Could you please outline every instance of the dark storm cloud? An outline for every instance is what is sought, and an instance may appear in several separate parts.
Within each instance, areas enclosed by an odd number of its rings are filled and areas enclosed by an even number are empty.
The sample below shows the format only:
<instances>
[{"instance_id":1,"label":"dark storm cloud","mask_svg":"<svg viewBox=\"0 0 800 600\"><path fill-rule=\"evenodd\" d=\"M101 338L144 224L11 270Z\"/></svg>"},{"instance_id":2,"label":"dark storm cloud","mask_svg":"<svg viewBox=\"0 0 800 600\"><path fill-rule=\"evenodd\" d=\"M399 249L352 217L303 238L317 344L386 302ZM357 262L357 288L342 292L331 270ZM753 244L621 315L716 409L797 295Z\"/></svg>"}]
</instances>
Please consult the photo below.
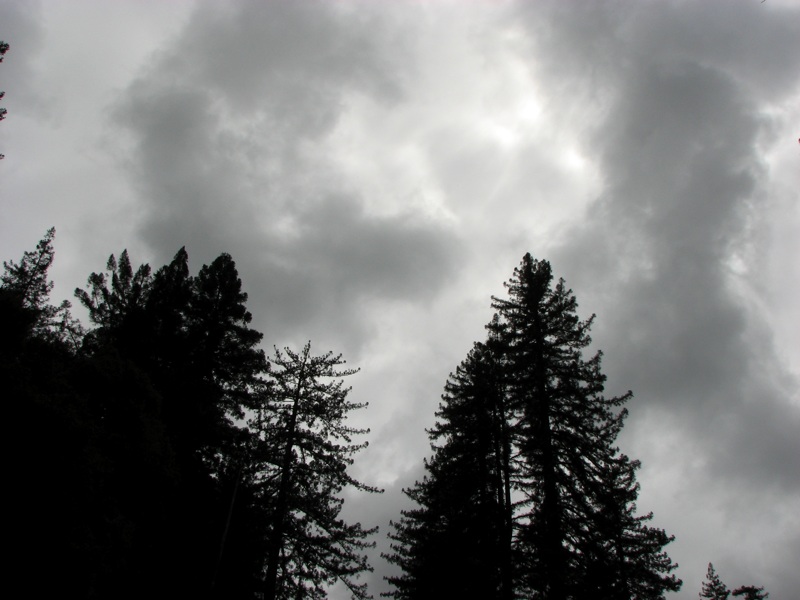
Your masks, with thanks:
<instances>
[{"instance_id":1,"label":"dark storm cloud","mask_svg":"<svg viewBox=\"0 0 800 600\"><path fill-rule=\"evenodd\" d=\"M397 300L430 297L443 283L454 259L454 238L447 230L407 210L381 216L368 213L357 191L338 173L334 156L326 155L325 139L339 121L351 95L362 95L379 104L398 102L403 93L394 75L393 54L375 44L381 26L360 15L326 3L271 2L267 3L205 4L198 8L177 40L162 52L128 90L113 114L130 142L131 167L143 204L143 237L165 258L183 244L204 260L221 251L229 251L237 261L253 300L269 311L269 322L259 323L270 336L297 335L347 338L348 347L356 348L366 327L361 302L378 296Z\"/></svg>"},{"instance_id":2,"label":"dark storm cloud","mask_svg":"<svg viewBox=\"0 0 800 600\"><path fill-rule=\"evenodd\" d=\"M293 334L317 339L322 335L325 344L344 344L350 349L357 350L360 337L370 331L369 303L376 298L393 301L431 299L449 279L455 255L451 236L438 228L409 216L387 218L366 215L357 201L347 198L326 197L314 206L297 214L297 232L288 238L265 242L260 250L253 248L253 267L260 270L258 297L267 303L270 321L266 326L278 335Z\"/></svg>"},{"instance_id":3,"label":"dark storm cloud","mask_svg":"<svg viewBox=\"0 0 800 600\"><path fill-rule=\"evenodd\" d=\"M618 313L624 320L613 325L614 331L623 332L626 347L641 345L635 363L627 362L622 375L634 385L640 377L662 398L694 404L697 393L704 397L725 383L724 372L740 373L749 352L741 343L747 319L739 302L730 293L728 260L746 235L749 220L753 215L754 192L761 167L752 147L758 129L752 105L748 107L730 81L718 72L692 65L644 66L641 73L635 73L596 138L607 180L607 190L589 214L591 224L569 249L575 260L590 249L604 258L597 268L623 287L616 290L633 305ZM633 260L629 273L625 264Z\"/></svg>"}]
</instances>

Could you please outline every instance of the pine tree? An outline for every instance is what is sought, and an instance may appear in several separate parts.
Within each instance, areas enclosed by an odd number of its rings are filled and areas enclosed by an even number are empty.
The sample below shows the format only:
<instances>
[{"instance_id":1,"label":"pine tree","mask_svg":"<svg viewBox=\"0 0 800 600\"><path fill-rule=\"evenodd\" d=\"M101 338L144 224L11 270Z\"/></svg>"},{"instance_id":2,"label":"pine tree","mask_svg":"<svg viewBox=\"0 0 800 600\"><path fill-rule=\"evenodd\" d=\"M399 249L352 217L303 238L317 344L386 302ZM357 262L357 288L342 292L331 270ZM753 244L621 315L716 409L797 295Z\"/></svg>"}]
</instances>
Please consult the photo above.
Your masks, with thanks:
<instances>
[{"instance_id":1,"label":"pine tree","mask_svg":"<svg viewBox=\"0 0 800 600\"><path fill-rule=\"evenodd\" d=\"M147 263L134 270L127 251L122 252L118 260L112 254L107 263L108 275L93 273L88 280L89 290L76 289L75 294L88 310L91 321L97 326L88 336L87 351L92 352L102 348L112 348L147 372L165 399L165 417L182 454L195 456L198 452L210 463L215 461L219 445L238 437L243 429L234 423L244 418L244 409L256 405L255 399L264 391L264 377L268 368L265 354L257 347L263 335L249 326L252 316L245 306L247 300L233 260L228 254L222 254L209 265L204 265L195 278L189 274L187 253L183 247L170 263L153 274Z\"/></svg>"},{"instance_id":2,"label":"pine tree","mask_svg":"<svg viewBox=\"0 0 800 600\"><path fill-rule=\"evenodd\" d=\"M17 316L9 320L3 327L5 334L11 338L27 333L33 336L62 342L75 349L81 342L83 330L78 322L72 316L70 312L71 304L65 300L58 306L49 305L49 296L53 286L48 274L55 256L54 246L55 228L50 228L38 243L34 251L25 251L20 262L4 261L4 272L1 279L0 288L3 303L8 305L9 309L13 306Z\"/></svg>"},{"instance_id":3,"label":"pine tree","mask_svg":"<svg viewBox=\"0 0 800 600\"><path fill-rule=\"evenodd\" d=\"M727 600L730 594L730 592L726 585L721 581L714 568L712 563L709 563L708 566L706 580L702 585L702 589L699 595L700 598L706 598L712 600Z\"/></svg>"},{"instance_id":4,"label":"pine tree","mask_svg":"<svg viewBox=\"0 0 800 600\"><path fill-rule=\"evenodd\" d=\"M663 598L664 592L678 590L682 582L670 573L676 568L663 549L672 539L663 530L647 526L653 515L635 513L639 488L634 476L639 463L620 453L615 444L627 413L622 407L631 394L609 399L603 396L605 378L600 369L601 353L584 359L593 317L583 322L576 316L577 302L562 280L553 287L550 265L526 255L507 286L508 299L492 298L496 314L488 327L489 341L476 347L449 382L432 432L434 456L426 465L427 476L406 493L418 506L403 513L391 536L395 543L388 559L401 567L403 574L389 579L397 590L389 594L397 598L425 598L438 581L455 587L453 572L469 573L471 583L486 583L481 598L545 598L549 600ZM469 593L450 587L450 593L463 596ZM491 547L494 560L479 551ZM483 532L477 539L469 537L474 532Z\"/></svg>"},{"instance_id":5,"label":"pine tree","mask_svg":"<svg viewBox=\"0 0 800 600\"><path fill-rule=\"evenodd\" d=\"M526 482L522 489L526 502L519 537L526 575L523 586L552 600L572 598L627 598L635 587L649 598L661 598L664 591L679 589L680 581L668 573L677 568L662 551L671 538L662 531L644 526L646 519L633 517L638 488L633 478L637 463L630 463L614 445L627 412L620 408L632 394L611 398L603 396L605 377L601 371L601 352L586 360L582 351L592 342L589 333L594 317L581 322L576 313L577 301L561 279L553 288L550 264L526 255L507 285L508 299L492 298L498 318L489 326L504 344L507 355L508 403L518 415L519 450L524 460L519 476ZM597 575L598 565L606 565L602 578Z\"/></svg>"},{"instance_id":6,"label":"pine tree","mask_svg":"<svg viewBox=\"0 0 800 600\"><path fill-rule=\"evenodd\" d=\"M262 484L260 500L269 514L268 549L266 564L265 598L269 600L289 598L325 598L327 586L339 581L347 587L355 598L369 598L365 584L356 581L360 574L372 570L362 551L375 545L365 540L378 529L363 529L360 523L349 524L338 517L344 502L339 493L346 487L373 493L381 491L353 478L347 471L354 454L367 446L368 442L354 443L353 438L370 431L345 424L348 413L367 406L347 400L350 389L343 387L343 377L353 374L358 370L343 368L344 359L330 352L317 356L312 355L309 341L300 353L276 349L271 361L272 389L250 423L262 440L263 458L258 476Z\"/></svg>"},{"instance_id":7,"label":"pine tree","mask_svg":"<svg viewBox=\"0 0 800 600\"><path fill-rule=\"evenodd\" d=\"M392 523L392 552L384 557L401 567L403 574L387 579L396 588L389 596L405 599L445 597L511 598L511 544L512 526L510 444L498 362L488 344L475 344L467 358L448 379L437 415L436 425L428 432L434 456L425 465L426 477L404 492L419 508L403 510L401 520Z\"/></svg>"},{"instance_id":8,"label":"pine tree","mask_svg":"<svg viewBox=\"0 0 800 600\"><path fill-rule=\"evenodd\" d=\"M53 286L48 273L54 258L53 239L56 232L51 228L33 251L26 251L18 262L5 260L0 285L0 379L8 427L7 447L15 452L7 462L6 478L10 513L14 515L7 544L12 549L6 573L20 581L32 581L40 575L46 556L59 556L59 560L50 565L50 573L68 587L71 580L68 574L81 573L80 564L87 558L85 528L72 527L81 506L87 500L87 465L81 463L85 441L85 414L72 387L71 375L75 366L74 346L62 342L57 325L59 309L48 303Z\"/></svg>"},{"instance_id":9,"label":"pine tree","mask_svg":"<svg viewBox=\"0 0 800 600\"><path fill-rule=\"evenodd\" d=\"M635 472L640 466L639 461L632 461L623 453L604 463L602 483L597 489L597 501L592 510L592 530L588 532L580 551L585 565L581 594L586 597L603 598L621 598L656 599L663 598L664 591L677 591L682 583L669 573L676 567L662 548L674 540L661 529L651 527L646 524L653 518L652 513L636 515L636 502L639 486L635 479Z\"/></svg>"},{"instance_id":10,"label":"pine tree","mask_svg":"<svg viewBox=\"0 0 800 600\"><path fill-rule=\"evenodd\" d=\"M118 587L118 581L138 580L146 570L132 556L145 554L149 549L137 547L146 536L138 535L146 527L156 528L160 496L148 492L163 488L171 466L170 455L158 414L159 398L142 372L116 356L90 356L78 351L82 329L69 314L69 303L52 306L48 298L53 286L47 273L54 259L54 232L51 228L33 251L25 252L20 262L6 262L0 290L0 321L3 329L0 374L10 406L9 422L16 424L12 446L18 451L9 479L14 490L14 515L24 534L10 542L20 563L9 570L22 581L37 581L37 592L47 596L55 594L94 597L108 595L113 588L115 597L126 596ZM49 578L40 579L42 564L48 564Z\"/></svg>"},{"instance_id":11,"label":"pine tree","mask_svg":"<svg viewBox=\"0 0 800 600\"><path fill-rule=\"evenodd\" d=\"M254 506L249 464L252 438L243 421L246 409L255 405L266 389L267 362L264 353L257 346L263 336L249 326L252 318L245 306L247 299L231 256L223 254L191 277L185 248L179 251L172 262L153 273L147 264L134 269L127 251L108 260L106 273L92 273L87 290L75 290L96 326L87 336L83 352L97 359L114 355L134 365L145 376L159 398L159 416L174 456L175 472L171 482L150 492L162 499L161 528L157 531L148 530L149 557L139 557L152 565L140 582L146 587L158 579L161 583L156 593L164 596L205 594L213 581L215 592L226 598L248 581L250 595L258 584L262 547L242 528L242 519L253 519L248 525L252 531L264 530L256 523L262 515ZM223 536L231 517L235 519L232 532ZM235 489L239 500L230 501Z\"/></svg>"}]
</instances>

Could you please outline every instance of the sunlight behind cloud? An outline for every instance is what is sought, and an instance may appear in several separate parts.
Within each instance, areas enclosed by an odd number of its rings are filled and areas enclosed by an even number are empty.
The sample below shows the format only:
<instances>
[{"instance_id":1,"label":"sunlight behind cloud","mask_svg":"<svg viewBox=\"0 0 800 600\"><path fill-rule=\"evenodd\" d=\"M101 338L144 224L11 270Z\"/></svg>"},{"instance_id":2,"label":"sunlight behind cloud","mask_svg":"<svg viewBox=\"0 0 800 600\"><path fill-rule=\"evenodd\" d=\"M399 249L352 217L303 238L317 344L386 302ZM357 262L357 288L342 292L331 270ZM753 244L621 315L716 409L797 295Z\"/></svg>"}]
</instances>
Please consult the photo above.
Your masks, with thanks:
<instances>
[{"instance_id":1,"label":"sunlight behind cloud","mask_svg":"<svg viewBox=\"0 0 800 600\"><path fill-rule=\"evenodd\" d=\"M486 106L480 107L477 123L478 129L495 142L504 150L513 150L518 148L521 144L530 140L548 126L542 122L543 111L533 80L526 64L517 57L505 52L497 66L497 73L493 75L493 91L485 102Z\"/></svg>"},{"instance_id":2,"label":"sunlight behind cloud","mask_svg":"<svg viewBox=\"0 0 800 600\"><path fill-rule=\"evenodd\" d=\"M562 151L561 159L566 168L573 171L581 171L585 169L587 165L587 161L578 151L573 148L567 148Z\"/></svg>"}]
</instances>

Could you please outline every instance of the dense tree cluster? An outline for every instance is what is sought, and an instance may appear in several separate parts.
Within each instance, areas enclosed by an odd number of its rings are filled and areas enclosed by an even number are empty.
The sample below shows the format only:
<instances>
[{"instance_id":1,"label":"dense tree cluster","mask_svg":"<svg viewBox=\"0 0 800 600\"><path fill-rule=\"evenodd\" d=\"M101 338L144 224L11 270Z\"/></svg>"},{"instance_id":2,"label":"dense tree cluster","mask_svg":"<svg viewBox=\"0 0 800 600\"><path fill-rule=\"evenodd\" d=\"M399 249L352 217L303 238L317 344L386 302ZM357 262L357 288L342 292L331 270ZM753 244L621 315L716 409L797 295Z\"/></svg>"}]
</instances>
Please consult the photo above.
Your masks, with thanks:
<instances>
[{"instance_id":1,"label":"dense tree cluster","mask_svg":"<svg viewBox=\"0 0 800 600\"><path fill-rule=\"evenodd\" d=\"M621 453L614 444L627 413L622 405L631 395L606 399L599 354L584 358L593 317L583 322L576 316L577 301L562 279L553 286L550 265L526 255L507 285L508 299L494 298L495 317L488 326L488 341L476 345L446 384L435 426L429 431L434 456L426 463L427 476L405 492L418 506L404 512L389 536L395 541L387 558L401 568L402 573L389 579L395 590L388 595L404 599L440 597L583 599L659 599L682 584L671 572L676 568L663 549L673 538L648 524L652 514L636 514L638 487L634 474L640 464Z\"/></svg>"},{"instance_id":2,"label":"dense tree cluster","mask_svg":"<svg viewBox=\"0 0 800 600\"><path fill-rule=\"evenodd\" d=\"M50 305L54 229L18 262L5 262L0 287L0 365L13 431L12 492L11 581L32 596L62 595L89 598L325 598L331 585L338 582L359 600L371 597L360 575L372 569L366 558L376 530L340 519L344 489L380 493L347 472L369 430L348 426L348 414L367 405L351 401L343 379L355 373L338 354L313 354L310 342L298 351L276 348L269 358L261 348L262 334L251 327L252 319L233 258L224 253L192 276L185 248L155 273L148 265L134 267L127 252L109 258L104 272L90 274L86 288L74 291L92 323L87 329L72 316L70 302ZM403 599L451 598L573 600L657 600L682 585L664 548L674 539L637 511L637 463L615 445L627 413L623 406L631 395L605 397L600 353L584 356L593 319L579 320L575 297L561 279L554 284L549 263L526 256L507 284L508 297L493 299L494 314L486 340L475 345L447 381L430 435L433 454L425 463L426 476L405 492L414 504L392 525L389 561L399 567L388 596ZM762 587L745 586L729 591L710 564L699 597L712 600L768 598Z\"/></svg>"},{"instance_id":3,"label":"dense tree cluster","mask_svg":"<svg viewBox=\"0 0 800 600\"><path fill-rule=\"evenodd\" d=\"M186 251L182 248L171 262L154 272L146 264L134 269L127 252L109 259L104 273L91 274L86 288L75 291L93 325L86 332L70 314L70 303L50 306L48 270L53 262L53 229L33 251L25 253L20 262L6 262L0 287L1 371L12 412L9 422L19 426L16 449L21 455L14 471L14 515L20 527L11 545L17 563L9 575L30 596L116 597L322 598L327 585L342 580L358 598L368 597L357 576L370 569L363 552L373 531L340 519L341 491L347 486L377 492L346 473L354 454L365 445L352 440L368 431L347 427L347 413L363 406L349 402L340 378L354 371L337 369L342 357L312 355L308 344L299 355L287 349L269 361L259 346L263 336L253 328L234 261L225 253L191 276Z\"/></svg>"}]
</instances>

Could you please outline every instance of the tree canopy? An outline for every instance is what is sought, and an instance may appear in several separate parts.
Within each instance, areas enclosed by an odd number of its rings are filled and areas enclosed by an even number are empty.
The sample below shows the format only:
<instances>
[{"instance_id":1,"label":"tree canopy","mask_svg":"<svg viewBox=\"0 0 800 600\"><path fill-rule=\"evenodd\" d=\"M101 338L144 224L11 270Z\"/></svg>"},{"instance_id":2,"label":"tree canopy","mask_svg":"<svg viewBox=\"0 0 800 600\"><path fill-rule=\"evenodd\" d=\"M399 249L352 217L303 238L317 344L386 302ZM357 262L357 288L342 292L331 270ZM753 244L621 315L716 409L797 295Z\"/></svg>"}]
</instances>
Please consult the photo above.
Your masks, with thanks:
<instances>
[{"instance_id":1,"label":"tree canopy","mask_svg":"<svg viewBox=\"0 0 800 600\"><path fill-rule=\"evenodd\" d=\"M345 360L331 352L314 356L309 341L299 354L287 348L282 351L276 349L271 359L273 383L270 401L259 408L251 424L269 450L263 454L271 458L261 463L261 482L271 482L262 493L263 502L275 516L272 520L265 586L265 598L325 598L327 585L342 581L356 598L368 598L365 584L357 584L356 579L362 572L371 571L362 551L375 544L365 540L378 529L363 529L360 524L346 524L339 516L343 501L338 494L347 486L366 492L380 492L377 488L361 483L348 474L347 467L353 463L352 456L366 446L367 442L355 443L352 439L370 431L347 426L345 419L348 413L367 406L347 400L349 389L344 387L342 378L356 373L357 369L343 368ZM271 492L277 485L277 495Z\"/></svg>"},{"instance_id":2,"label":"tree canopy","mask_svg":"<svg viewBox=\"0 0 800 600\"><path fill-rule=\"evenodd\" d=\"M763 587L757 587L752 585L742 586L732 591L723 583L716 571L711 562L708 566L706 579L702 584L701 591L698 597L714 600L725 600L730 596L737 597L741 597L745 600L763 600L769 597L769 594L765 592Z\"/></svg>"},{"instance_id":3,"label":"tree canopy","mask_svg":"<svg viewBox=\"0 0 800 600\"><path fill-rule=\"evenodd\" d=\"M418 507L404 512L390 535L395 543L387 558L404 571L391 579L395 598L425 598L437 584L460 595L456 573L470 573L465 585L485 598L545 598L556 600L587 598L663 598L664 592L678 590L682 582L670 573L677 567L662 549L673 539L662 530L648 526L652 514L636 515L638 488L634 475L639 464L618 451L615 443L627 412L621 407L632 395L610 398L603 396L605 378L600 369L601 353L585 358L592 321L578 319L576 298L560 279L553 287L549 262L534 260L528 253L506 286L508 298L492 298L496 315L487 327L490 335L485 344L478 344L446 384L436 426L429 433L434 454L426 464L427 477L405 492Z\"/></svg>"},{"instance_id":4,"label":"tree canopy","mask_svg":"<svg viewBox=\"0 0 800 600\"><path fill-rule=\"evenodd\" d=\"M85 597L185 597L251 598L263 592L274 565L281 563L279 585L270 597L323 597L327 585L337 579L350 584L354 598L369 597L357 576L370 568L363 552L375 530L338 518L346 486L369 492L378 490L351 477L347 471L354 454L367 443L350 439L369 432L347 426L347 413L363 406L349 401L340 381L324 381L355 372L336 369L344 361L331 353L312 358L308 345L299 356L288 348L269 361L260 346L263 335L251 327L252 317L233 258L224 253L192 275L186 250L181 248L170 263L154 271L146 264L135 267L127 251L109 258L104 272L92 273L76 297L87 310L92 325L85 331L69 312L70 304L50 305L54 229L18 262L5 262L0 291L0 323L4 329L1 372L13 402L12 422L25 424L18 445L26 458L14 475L19 490L16 511L26 528L15 542L21 564L15 575L39 583L35 595L63 594ZM287 419L286 385L295 385L292 424ZM300 355L306 367L300 377L292 365ZM35 575L46 565L51 575L43 581Z\"/></svg>"},{"instance_id":5,"label":"tree canopy","mask_svg":"<svg viewBox=\"0 0 800 600\"><path fill-rule=\"evenodd\" d=\"M311 344L264 353L234 260L225 252L193 274L184 247L163 267L135 266L125 249L74 293L88 312L90 327L84 327L71 315L69 302L51 305L54 228L18 261L6 261L0 283L0 366L21 459L12 465L13 509L21 527L12 536L12 576L37 595L65 594L85 597L326 598L332 584L342 586L359 600L371 597L362 576L373 570L367 558L378 529L342 519L345 491L382 492L350 474L355 456L367 446L368 429L351 426L349 416L367 404L352 401L345 379L355 374L339 353L313 353ZM476 343L446 381L430 435L431 450L423 479L404 491L411 504L390 527L391 550L384 556L397 567L388 596L407 600L437 597L569 600L661 599L682 586L666 548L674 538L651 524L653 514L638 512L638 463L616 447L632 393L607 398L600 351L587 355L593 318L579 319L575 296L562 279L554 283L550 265L526 254L506 285L507 295L491 299L495 311L484 341ZM716 600L768 598L763 587L743 586L730 591L710 564L699 597Z\"/></svg>"}]
</instances>

